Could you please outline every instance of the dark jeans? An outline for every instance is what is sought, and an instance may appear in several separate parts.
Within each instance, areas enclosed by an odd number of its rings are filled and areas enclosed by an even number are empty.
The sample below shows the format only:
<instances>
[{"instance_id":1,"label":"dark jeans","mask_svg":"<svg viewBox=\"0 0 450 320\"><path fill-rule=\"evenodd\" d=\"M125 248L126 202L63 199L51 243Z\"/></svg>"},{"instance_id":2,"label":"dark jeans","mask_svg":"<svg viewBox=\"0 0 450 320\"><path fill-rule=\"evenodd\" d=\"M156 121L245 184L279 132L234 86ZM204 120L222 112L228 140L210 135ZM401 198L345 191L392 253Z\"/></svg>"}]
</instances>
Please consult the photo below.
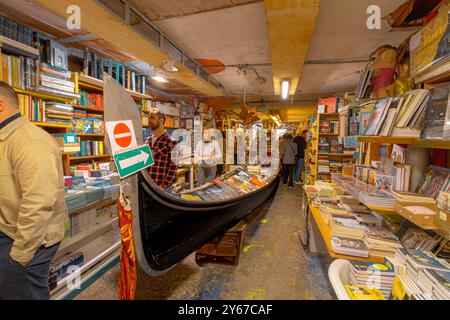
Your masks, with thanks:
<instances>
[{"instance_id":1,"label":"dark jeans","mask_svg":"<svg viewBox=\"0 0 450 320\"><path fill-rule=\"evenodd\" d=\"M9 254L14 241L0 231L0 300L49 300L50 294L48 285L50 264L59 247L59 243L48 248L42 247L39 248L30 262L25 267L11 259Z\"/></svg>"},{"instance_id":2,"label":"dark jeans","mask_svg":"<svg viewBox=\"0 0 450 320\"><path fill-rule=\"evenodd\" d=\"M283 164L283 183L285 184L289 184L289 186L293 186L294 174L295 168L295 164Z\"/></svg>"}]
</instances>

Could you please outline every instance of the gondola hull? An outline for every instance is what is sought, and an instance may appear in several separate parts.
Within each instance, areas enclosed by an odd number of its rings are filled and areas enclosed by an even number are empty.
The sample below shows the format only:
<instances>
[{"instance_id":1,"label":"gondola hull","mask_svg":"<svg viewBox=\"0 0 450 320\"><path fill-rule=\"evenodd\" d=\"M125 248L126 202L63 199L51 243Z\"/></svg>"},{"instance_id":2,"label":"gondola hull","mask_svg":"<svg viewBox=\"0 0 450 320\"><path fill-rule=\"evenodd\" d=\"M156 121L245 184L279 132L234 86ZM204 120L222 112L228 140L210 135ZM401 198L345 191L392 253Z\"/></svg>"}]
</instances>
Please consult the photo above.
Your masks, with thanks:
<instances>
[{"instance_id":1,"label":"gondola hull","mask_svg":"<svg viewBox=\"0 0 450 320\"><path fill-rule=\"evenodd\" d=\"M138 184L139 202L139 222L142 247L145 259L152 270L159 271L167 270L198 249L220 233L230 228L240 220L271 197L278 188L279 178L277 177L266 186L249 194L225 201L209 202L191 202L176 198L166 193L157 187L145 172L139 174Z\"/></svg>"}]
</instances>

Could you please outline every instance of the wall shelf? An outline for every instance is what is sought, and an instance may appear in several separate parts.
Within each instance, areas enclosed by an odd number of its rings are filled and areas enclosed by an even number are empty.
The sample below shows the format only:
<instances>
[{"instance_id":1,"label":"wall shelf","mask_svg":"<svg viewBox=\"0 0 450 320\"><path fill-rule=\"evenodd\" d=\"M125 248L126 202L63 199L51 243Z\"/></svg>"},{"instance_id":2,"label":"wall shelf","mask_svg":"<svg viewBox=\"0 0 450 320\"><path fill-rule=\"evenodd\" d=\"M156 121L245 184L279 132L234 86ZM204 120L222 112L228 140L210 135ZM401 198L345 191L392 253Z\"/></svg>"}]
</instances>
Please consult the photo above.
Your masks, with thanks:
<instances>
[{"instance_id":1,"label":"wall shelf","mask_svg":"<svg viewBox=\"0 0 450 320\"><path fill-rule=\"evenodd\" d=\"M73 107L77 109L86 111L92 113L104 114L104 110L103 109L99 109L93 108L82 106L77 105L73 105Z\"/></svg>"},{"instance_id":2,"label":"wall shelf","mask_svg":"<svg viewBox=\"0 0 450 320\"><path fill-rule=\"evenodd\" d=\"M372 143L383 144L413 144L416 142L417 138L411 137L406 137L384 136L358 136L358 142Z\"/></svg>"},{"instance_id":3,"label":"wall shelf","mask_svg":"<svg viewBox=\"0 0 450 320\"><path fill-rule=\"evenodd\" d=\"M72 161L82 161L86 160L103 159L109 159L112 157L109 155L100 155L96 156L90 156L74 157L70 157L69 160Z\"/></svg>"},{"instance_id":4,"label":"wall shelf","mask_svg":"<svg viewBox=\"0 0 450 320\"><path fill-rule=\"evenodd\" d=\"M446 149L450 149L450 140L418 140L415 142L415 146L425 148L429 148Z\"/></svg>"},{"instance_id":5,"label":"wall shelf","mask_svg":"<svg viewBox=\"0 0 450 320\"><path fill-rule=\"evenodd\" d=\"M72 103L76 98L69 97L40 92L38 91L25 90L16 88L12 89L18 94L29 95L37 98L59 102L68 103Z\"/></svg>"},{"instance_id":6,"label":"wall shelf","mask_svg":"<svg viewBox=\"0 0 450 320\"><path fill-rule=\"evenodd\" d=\"M71 125L69 124L63 124L47 122L40 122L30 121L37 126L44 128L50 128L67 129L71 127Z\"/></svg>"},{"instance_id":7,"label":"wall shelf","mask_svg":"<svg viewBox=\"0 0 450 320\"><path fill-rule=\"evenodd\" d=\"M28 53L32 55L37 56L39 55L39 50L22 43L6 37L0 35L0 47L2 47L5 45L9 46L22 51Z\"/></svg>"}]
</instances>

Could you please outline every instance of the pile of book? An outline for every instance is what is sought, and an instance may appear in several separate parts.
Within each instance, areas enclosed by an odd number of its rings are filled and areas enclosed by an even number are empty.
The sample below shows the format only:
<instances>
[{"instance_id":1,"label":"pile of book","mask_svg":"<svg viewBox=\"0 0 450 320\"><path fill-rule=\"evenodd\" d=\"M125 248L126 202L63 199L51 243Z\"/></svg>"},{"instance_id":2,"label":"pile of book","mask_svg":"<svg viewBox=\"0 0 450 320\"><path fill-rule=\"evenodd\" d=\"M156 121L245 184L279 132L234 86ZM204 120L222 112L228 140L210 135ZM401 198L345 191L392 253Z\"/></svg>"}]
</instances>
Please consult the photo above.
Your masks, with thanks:
<instances>
[{"instance_id":1,"label":"pile of book","mask_svg":"<svg viewBox=\"0 0 450 320\"><path fill-rule=\"evenodd\" d=\"M342 139L340 138L331 138L330 141L330 153L334 153L339 154L343 153L343 146Z\"/></svg>"},{"instance_id":2,"label":"pile of book","mask_svg":"<svg viewBox=\"0 0 450 320\"><path fill-rule=\"evenodd\" d=\"M381 292L385 299L389 299L396 274L394 266L388 257L383 263L377 262L364 262L350 261L351 265L350 272L350 284L353 286L359 286L371 289L376 289Z\"/></svg>"},{"instance_id":3,"label":"pile of book","mask_svg":"<svg viewBox=\"0 0 450 320\"><path fill-rule=\"evenodd\" d=\"M394 299L415 300L450 300L450 265L445 260L437 258L435 255L428 251L414 250L405 251L401 249L396 252L395 259L398 263L404 266L404 270L397 275L396 283L394 283L393 292ZM405 292L399 295L399 292Z\"/></svg>"},{"instance_id":4,"label":"pile of book","mask_svg":"<svg viewBox=\"0 0 450 320\"><path fill-rule=\"evenodd\" d=\"M6 83L12 87L17 89L28 90L36 90L36 67L38 63L37 60L31 58L20 56L1 54L1 65L0 80Z\"/></svg>"},{"instance_id":5,"label":"pile of book","mask_svg":"<svg viewBox=\"0 0 450 320\"><path fill-rule=\"evenodd\" d=\"M75 99L81 98L79 94L75 93L75 84L71 80L72 72L58 68L44 63L39 63L39 85L38 89L39 91Z\"/></svg>"},{"instance_id":6,"label":"pile of book","mask_svg":"<svg viewBox=\"0 0 450 320\"><path fill-rule=\"evenodd\" d=\"M69 253L51 262L50 266L49 283L49 289L52 290L56 288L59 281L63 280L67 276L73 273L75 267L81 268L84 263L84 256L83 252L79 251L74 251L76 252Z\"/></svg>"},{"instance_id":7,"label":"pile of book","mask_svg":"<svg viewBox=\"0 0 450 320\"><path fill-rule=\"evenodd\" d=\"M343 165L341 161L336 159L331 159L329 165L330 173L334 174L338 174L342 173L342 171Z\"/></svg>"},{"instance_id":8,"label":"pile of book","mask_svg":"<svg viewBox=\"0 0 450 320\"><path fill-rule=\"evenodd\" d=\"M318 158L317 166L318 170L318 174L329 174L330 172L330 161L328 156L323 155L319 155Z\"/></svg>"},{"instance_id":9,"label":"pile of book","mask_svg":"<svg viewBox=\"0 0 450 320\"><path fill-rule=\"evenodd\" d=\"M228 173L214 180L212 184L200 187L196 190L179 194L180 198L190 201L211 201L226 200L250 193L264 187L268 183L270 179L273 179L273 175L267 177L250 174L241 168L239 168Z\"/></svg>"},{"instance_id":10,"label":"pile of book","mask_svg":"<svg viewBox=\"0 0 450 320\"><path fill-rule=\"evenodd\" d=\"M329 141L327 137L319 137L319 145L318 143L319 150L319 154L322 153L329 153L330 151L330 146Z\"/></svg>"},{"instance_id":11,"label":"pile of book","mask_svg":"<svg viewBox=\"0 0 450 320\"><path fill-rule=\"evenodd\" d=\"M364 235L365 226L358 222L355 218L351 217L333 217L331 221L332 221L331 225L332 229L332 236L339 237L346 237L351 238L358 239L362 240Z\"/></svg>"},{"instance_id":12,"label":"pile of book","mask_svg":"<svg viewBox=\"0 0 450 320\"><path fill-rule=\"evenodd\" d=\"M55 102L46 102L44 108L45 106L45 116L44 121L47 122L57 123L71 125L73 120L74 111L73 110L73 106L66 104Z\"/></svg>"},{"instance_id":13,"label":"pile of book","mask_svg":"<svg viewBox=\"0 0 450 320\"><path fill-rule=\"evenodd\" d=\"M439 242L439 240L431 236L421 229L416 229L412 228L407 230L400 240L404 248L408 250L414 249L415 250L432 251L436 247Z\"/></svg>"},{"instance_id":14,"label":"pile of book","mask_svg":"<svg viewBox=\"0 0 450 320\"><path fill-rule=\"evenodd\" d=\"M341 237L331 236L331 242L332 248L334 252L340 254L353 256L365 258L369 258L369 251L367 247L363 241L359 239L350 238L346 237Z\"/></svg>"},{"instance_id":15,"label":"pile of book","mask_svg":"<svg viewBox=\"0 0 450 320\"><path fill-rule=\"evenodd\" d=\"M63 133L65 134L53 134L53 136L58 143L60 147L61 152L64 153L72 153L79 152L80 150L80 143L75 134L69 134Z\"/></svg>"},{"instance_id":16,"label":"pile of book","mask_svg":"<svg viewBox=\"0 0 450 320\"><path fill-rule=\"evenodd\" d=\"M359 189L359 201L369 207L376 207L388 209L394 209L396 199L392 194L383 190L367 190Z\"/></svg>"},{"instance_id":17,"label":"pile of book","mask_svg":"<svg viewBox=\"0 0 450 320\"><path fill-rule=\"evenodd\" d=\"M370 252L370 256L383 257L393 257L398 249L403 247L399 240L398 237L388 230L380 227L368 226L364 231L364 235L363 240Z\"/></svg>"}]
</instances>

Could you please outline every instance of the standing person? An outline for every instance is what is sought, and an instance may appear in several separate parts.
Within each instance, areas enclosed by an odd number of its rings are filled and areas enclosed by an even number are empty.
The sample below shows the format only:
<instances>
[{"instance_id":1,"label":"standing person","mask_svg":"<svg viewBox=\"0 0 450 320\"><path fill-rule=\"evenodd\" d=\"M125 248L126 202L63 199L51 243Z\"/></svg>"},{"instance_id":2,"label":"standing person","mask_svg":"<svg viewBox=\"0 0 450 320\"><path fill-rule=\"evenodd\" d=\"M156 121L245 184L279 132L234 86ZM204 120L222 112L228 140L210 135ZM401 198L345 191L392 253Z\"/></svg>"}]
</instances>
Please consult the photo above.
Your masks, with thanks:
<instances>
[{"instance_id":1,"label":"standing person","mask_svg":"<svg viewBox=\"0 0 450 320\"><path fill-rule=\"evenodd\" d=\"M283 162L283 183L286 187L289 183L289 187L293 187L293 182L297 151L297 145L292 141L294 137L290 134L287 134L285 140L281 146L280 156Z\"/></svg>"},{"instance_id":2,"label":"standing person","mask_svg":"<svg viewBox=\"0 0 450 320\"><path fill-rule=\"evenodd\" d=\"M297 150L298 150L296 163L295 174L294 180L296 184L300 184L301 182L301 175L304 165L304 161L306 145L306 138L307 130L304 130L302 133L294 138L294 141L297 145Z\"/></svg>"},{"instance_id":3,"label":"standing person","mask_svg":"<svg viewBox=\"0 0 450 320\"><path fill-rule=\"evenodd\" d=\"M148 116L149 121L149 125L153 132L153 134L148 138L146 142L150 147L152 151L154 160L154 165L148 168L147 171L154 182L163 189L166 190L175 182L177 166L172 160L172 151L176 144L176 142L172 140L166 131L164 125L166 118L164 114L159 109L152 109Z\"/></svg>"},{"instance_id":4,"label":"standing person","mask_svg":"<svg viewBox=\"0 0 450 320\"><path fill-rule=\"evenodd\" d=\"M208 183L213 182L216 177L217 169L217 164L222 163L223 156L220 147L219 143L209 133L206 129L203 134L203 141L198 141L195 152L196 157L200 162L197 169L198 179L198 184L201 185Z\"/></svg>"},{"instance_id":5,"label":"standing person","mask_svg":"<svg viewBox=\"0 0 450 320\"><path fill-rule=\"evenodd\" d=\"M0 299L47 300L51 297L48 286L50 263L57 251L65 233L64 226L68 216L64 193L64 176L60 150L56 141L53 137L24 118L20 116L18 98L15 92L5 82L0 82Z\"/></svg>"}]
</instances>

